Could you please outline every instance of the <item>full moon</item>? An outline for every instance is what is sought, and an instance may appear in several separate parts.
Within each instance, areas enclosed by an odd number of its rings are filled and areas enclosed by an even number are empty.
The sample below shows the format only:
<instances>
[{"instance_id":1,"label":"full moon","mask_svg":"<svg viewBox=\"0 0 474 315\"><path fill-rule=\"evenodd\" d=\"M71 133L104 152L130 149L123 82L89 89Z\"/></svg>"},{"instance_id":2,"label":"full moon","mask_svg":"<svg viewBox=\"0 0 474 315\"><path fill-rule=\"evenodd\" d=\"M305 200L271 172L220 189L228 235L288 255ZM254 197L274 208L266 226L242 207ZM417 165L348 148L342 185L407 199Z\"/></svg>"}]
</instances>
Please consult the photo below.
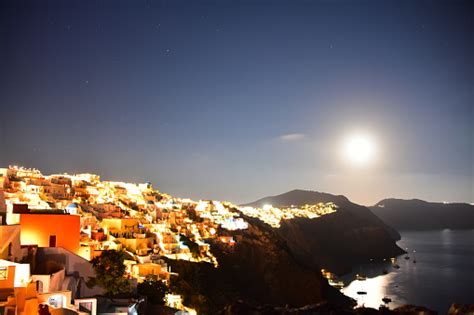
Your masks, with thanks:
<instances>
[{"instance_id":1,"label":"full moon","mask_svg":"<svg viewBox=\"0 0 474 315\"><path fill-rule=\"evenodd\" d=\"M371 136L367 134L351 134L345 139L343 147L343 154L346 160L350 163L357 166L364 166L368 165L373 162L375 158L376 148L375 142Z\"/></svg>"}]
</instances>

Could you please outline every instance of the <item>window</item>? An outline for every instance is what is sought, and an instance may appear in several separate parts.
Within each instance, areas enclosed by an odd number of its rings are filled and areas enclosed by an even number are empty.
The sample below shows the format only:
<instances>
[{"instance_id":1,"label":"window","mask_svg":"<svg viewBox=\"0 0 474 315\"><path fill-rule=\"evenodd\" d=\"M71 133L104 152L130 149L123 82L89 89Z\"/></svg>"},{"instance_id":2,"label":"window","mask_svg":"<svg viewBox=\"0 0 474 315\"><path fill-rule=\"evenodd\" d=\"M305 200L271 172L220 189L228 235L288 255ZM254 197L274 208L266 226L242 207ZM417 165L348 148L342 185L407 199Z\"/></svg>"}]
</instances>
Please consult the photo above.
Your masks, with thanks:
<instances>
[{"instance_id":1,"label":"window","mask_svg":"<svg viewBox=\"0 0 474 315\"><path fill-rule=\"evenodd\" d=\"M61 295L54 295L48 298L48 304L55 308L58 308L63 307L64 297Z\"/></svg>"},{"instance_id":2,"label":"window","mask_svg":"<svg viewBox=\"0 0 474 315\"><path fill-rule=\"evenodd\" d=\"M7 280L8 278L8 267L0 267L0 280Z\"/></svg>"},{"instance_id":3,"label":"window","mask_svg":"<svg viewBox=\"0 0 474 315\"><path fill-rule=\"evenodd\" d=\"M92 313L93 305L93 303L91 302L80 302L79 305L79 310L80 312L84 312L90 314Z\"/></svg>"}]
</instances>

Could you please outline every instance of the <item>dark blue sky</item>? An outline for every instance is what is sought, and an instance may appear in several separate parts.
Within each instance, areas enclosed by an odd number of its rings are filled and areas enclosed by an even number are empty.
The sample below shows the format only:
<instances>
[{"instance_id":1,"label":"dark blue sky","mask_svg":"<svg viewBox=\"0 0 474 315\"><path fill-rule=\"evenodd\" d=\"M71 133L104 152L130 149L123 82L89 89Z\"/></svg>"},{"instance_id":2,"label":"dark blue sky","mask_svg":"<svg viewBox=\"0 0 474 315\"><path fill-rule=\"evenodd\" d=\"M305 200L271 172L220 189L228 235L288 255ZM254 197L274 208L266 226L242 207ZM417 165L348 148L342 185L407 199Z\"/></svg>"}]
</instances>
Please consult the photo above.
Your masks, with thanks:
<instances>
[{"instance_id":1,"label":"dark blue sky","mask_svg":"<svg viewBox=\"0 0 474 315\"><path fill-rule=\"evenodd\" d=\"M183 197L223 199L242 202L296 188L312 189L345 195L359 203L372 204L384 197L396 197L473 202L474 92L474 4L461 1L201 1L2 1L0 12L0 105L3 111L0 126L0 165L16 164L38 168L45 172L96 172L106 179L152 182L159 190ZM341 139L355 130L367 131L377 140L378 162L365 169L352 169L341 164L339 150Z\"/></svg>"}]
</instances>

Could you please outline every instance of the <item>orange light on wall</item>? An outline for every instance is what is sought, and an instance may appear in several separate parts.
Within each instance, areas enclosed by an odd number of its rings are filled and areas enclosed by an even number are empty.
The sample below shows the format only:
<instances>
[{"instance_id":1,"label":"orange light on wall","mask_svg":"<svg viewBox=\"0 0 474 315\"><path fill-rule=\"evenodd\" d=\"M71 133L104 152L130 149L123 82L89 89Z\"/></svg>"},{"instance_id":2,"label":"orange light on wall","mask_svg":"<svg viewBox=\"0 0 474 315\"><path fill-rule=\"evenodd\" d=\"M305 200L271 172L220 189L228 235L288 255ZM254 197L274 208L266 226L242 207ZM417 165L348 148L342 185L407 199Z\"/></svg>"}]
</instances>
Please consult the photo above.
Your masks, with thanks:
<instances>
[{"instance_id":1,"label":"orange light on wall","mask_svg":"<svg viewBox=\"0 0 474 315\"><path fill-rule=\"evenodd\" d=\"M80 255L80 216L76 215L56 214L21 214L20 218L21 234L20 239L22 245L37 245L40 247L62 247L76 254Z\"/></svg>"}]
</instances>

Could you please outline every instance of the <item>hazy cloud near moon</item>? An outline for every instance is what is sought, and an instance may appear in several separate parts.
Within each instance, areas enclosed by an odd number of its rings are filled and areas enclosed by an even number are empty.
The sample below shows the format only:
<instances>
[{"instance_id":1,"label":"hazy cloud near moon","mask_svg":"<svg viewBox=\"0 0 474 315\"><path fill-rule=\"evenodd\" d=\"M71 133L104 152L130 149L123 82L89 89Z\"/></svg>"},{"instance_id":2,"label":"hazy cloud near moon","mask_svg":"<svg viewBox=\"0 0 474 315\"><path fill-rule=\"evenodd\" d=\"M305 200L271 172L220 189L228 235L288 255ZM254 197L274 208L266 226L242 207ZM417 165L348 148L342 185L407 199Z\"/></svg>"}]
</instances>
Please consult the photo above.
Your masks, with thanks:
<instances>
[{"instance_id":1,"label":"hazy cloud near moon","mask_svg":"<svg viewBox=\"0 0 474 315\"><path fill-rule=\"evenodd\" d=\"M303 139L307 136L305 134L301 133L289 133L287 134L279 135L278 140L286 142L291 141L298 141Z\"/></svg>"}]
</instances>

